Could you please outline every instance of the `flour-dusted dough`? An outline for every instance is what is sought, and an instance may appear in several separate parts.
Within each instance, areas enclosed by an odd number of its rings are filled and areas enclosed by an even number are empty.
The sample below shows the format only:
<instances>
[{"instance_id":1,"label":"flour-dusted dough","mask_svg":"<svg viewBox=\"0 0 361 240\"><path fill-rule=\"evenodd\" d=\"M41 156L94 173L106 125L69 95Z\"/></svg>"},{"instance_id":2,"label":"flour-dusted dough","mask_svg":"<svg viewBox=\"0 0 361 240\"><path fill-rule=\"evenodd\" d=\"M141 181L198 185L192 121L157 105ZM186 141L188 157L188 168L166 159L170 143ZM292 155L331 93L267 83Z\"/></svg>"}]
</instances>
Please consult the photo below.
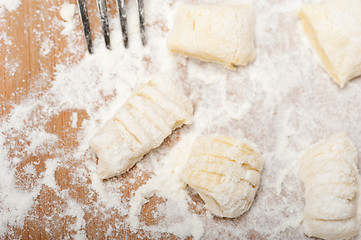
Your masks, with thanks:
<instances>
[{"instance_id":1,"label":"flour-dusted dough","mask_svg":"<svg viewBox=\"0 0 361 240\"><path fill-rule=\"evenodd\" d=\"M301 158L301 175L305 188L305 204L303 226L304 231L306 235L326 239L348 239L358 234L359 230L359 226L357 218L357 201L358 187L357 178L358 172L356 164L357 162L357 152L351 140L343 133L339 133L332 136L328 139L316 145Z\"/></svg>"},{"instance_id":2,"label":"flour-dusted dough","mask_svg":"<svg viewBox=\"0 0 361 240\"><path fill-rule=\"evenodd\" d=\"M128 170L148 152L152 149L158 147L163 141L175 128L179 127L183 124L189 124L192 122L193 106L191 102L173 82L165 78L154 78L149 82L133 94L118 111L112 119L106 122L105 126L91 139L90 145L98 157L98 176L103 179L118 175Z\"/></svg>"},{"instance_id":3,"label":"flour-dusted dough","mask_svg":"<svg viewBox=\"0 0 361 240\"><path fill-rule=\"evenodd\" d=\"M254 38L254 11L252 6L244 4L232 5L225 4L207 5L196 5L184 3L178 9L175 18L173 27L168 39L168 47L172 52L197 58L207 62L218 62L224 64L232 69L236 66L240 65L245 66L255 59Z\"/></svg>"},{"instance_id":4,"label":"flour-dusted dough","mask_svg":"<svg viewBox=\"0 0 361 240\"><path fill-rule=\"evenodd\" d=\"M248 141L222 136L200 136L194 141L192 151L190 157L183 174L183 180L199 194L206 204L206 208L216 216L233 218L239 216L245 212L250 208L259 185L263 166L263 161L259 152Z\"/></svg>"},{"instance_id":5,"label":"flour-dusted dough","mask_svg":"<svg viewBox=\"0 0 361 240\"><path fill-rule=\"evenodd\" d=\"M313 47L318 54L325 69L332 77L335 82L342 88L350 80L361 75L361 0L327 0L322 3L304 6L299 13L304 30L310 41Z\"/></svg>"}]
</instances>

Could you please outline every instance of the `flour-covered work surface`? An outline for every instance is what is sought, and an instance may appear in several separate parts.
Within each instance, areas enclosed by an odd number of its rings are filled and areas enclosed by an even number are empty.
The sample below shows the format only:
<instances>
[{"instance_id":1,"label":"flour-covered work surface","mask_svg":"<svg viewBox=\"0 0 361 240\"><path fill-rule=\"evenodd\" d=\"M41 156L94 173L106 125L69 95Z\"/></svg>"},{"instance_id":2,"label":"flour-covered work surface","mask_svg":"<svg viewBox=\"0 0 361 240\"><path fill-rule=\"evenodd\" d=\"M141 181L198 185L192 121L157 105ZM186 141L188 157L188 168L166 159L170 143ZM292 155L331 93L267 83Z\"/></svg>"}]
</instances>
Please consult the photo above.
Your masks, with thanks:
<instances>
[{"instance_id":1,"label":"flour-covered work surface","mask_svg":"<svg viewBox=\"0 0 361 240\"><path fill-rule=\"evenodd\" d=\"M335 74L346 71L340 75L346 85L341 89L323 68L319 50L313 48L302 28L299 14L303 6L318 6L318 0L273 0L243 1L229 0L226 4L251 4L253 36L249 46L255 46L246 65L231 70L218 63L204 62L172 53L167 45L169 35L174 26L175 14L183 2L179 0L146 0L145 7L147 45L143 47L140 41L136 1L127 1L129 48L124 50L116 3L108 0L111 17L111 51L106 49L101 34L95 1L87 1L94 37L94 55L87 54L78 12L74 14L73 1L0 1L0 57L1 61L0 176L0 239L23 239L112 239L309 239L305 234L331 238L356 236L359 228L358 185L356 181L361 164L357 157L361 148L361 79L356 77L358 70L349 70L350 65L358 67L358 57L351 57L352 62L335 69ZM142 92L141 87L159 73L176 83L180 91L162 86ZM107 146L114 143L108 136L114 136L118 142L127 141L137 147L127 153L107 152ZM331 43L328 54L329 60L332 64L342 58ZM344 234L330 236L328 229L342 229L335 221L347 223ZM222 4L221 0L190 0L188 4ZM154 129L138 128L133 123L145 124L147 120L154 123ZM350 36L360 31L360 24L345 28ZM89 146L90 139L103 132L95 145L96 153ZM106 174L99 176L102 155L106 162ZM117 137L121 122L128 136ZM358 52L357 44L352 41L352 48L343 53ZM169 113L180 114L178 118L168 119L163 110ZM314 179L322 181L331 180L320 187L314 184ZM317 26L316 32L326 39L330 31L322 34ZM329 168L321 168L326 161L332 164ZM308 16L311 25L319 22ZM222 22L220 17L209 22ZM140 137L147 137L143 146ZM326 206L336 206L332 212ZM139 99L146 94L149 100ZM357 22L343 16L350 23ZM119 158L129 159L124 164ZM317 171L306 167L317 166ZM238 194L242 201L233 197ZM300 164L304 175L300 173Z\"/></svg>"}]
</instances>

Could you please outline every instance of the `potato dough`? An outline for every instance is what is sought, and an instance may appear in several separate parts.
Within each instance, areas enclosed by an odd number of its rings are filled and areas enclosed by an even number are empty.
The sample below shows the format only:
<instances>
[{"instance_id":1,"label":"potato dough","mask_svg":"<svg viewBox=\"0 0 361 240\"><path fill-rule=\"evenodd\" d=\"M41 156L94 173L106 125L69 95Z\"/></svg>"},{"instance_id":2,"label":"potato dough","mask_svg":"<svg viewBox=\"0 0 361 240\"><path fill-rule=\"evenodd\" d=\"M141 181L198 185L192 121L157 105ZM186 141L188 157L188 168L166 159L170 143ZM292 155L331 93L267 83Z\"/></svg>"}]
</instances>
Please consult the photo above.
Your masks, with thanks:
<instances>
[{"instance_id":1,"label":"potato dough","mask_svg":"<svg viewBox=\"0 0 361 240\"><path fill-rule=\"evenodd\" d=\"M303 229L306 235L326 239L348 239L353 237L359 233L359 227L357 217L357 200L358 188L357 177L358 173L357 166L357 152L350 139L343 133L339 133L332 136L328 139L314 146L310 151L305 154L301 160L301 175L305 188L305 204L303 225Z\"/></svg>"},{"instance_id":2,"label":"potato dough","mask_svg":"<svg viewBox=\"0 0 361 240\"><path fill-rule=\"evenodd\" d=\"M207 62L218 62L224 64L230 68L241 65L245 66L255 59L254 40L254 11L252 5L244 5L240 4L236 5L219 4L215 5L194 5L184 3L179 7L175 17L173 28L168 38L168 47L172 52L197 58Z\"/></svg>"},{"instance_id":3,"label":"potato dough","mask_svg":"<svg viewBox=\"0 0 361 240\"><path fill-rule=\"evenodd\" d=\"M263 166L263 160L257 150L249 143L243 140L222 136L201 136L195 140L190 157L183 174L183 180L199 194L204 201L207 209L215 215L221 217L235 218L241 215L249 209L253 201L260 182L261 173Z\"/></svg>"},{"instance_id":4,"label":"potato dough","mask_svg":"<svg viewBox=\"0 0 361 240\"><path fill-rule=\"evenodd\" d=\"M328 0L321 3L312 5L308 5L302 8L299 15L302 21L303 28L313 47L319 56L324 68L331 76L336 83L342 88L350 80L361 75L361 0Z\"/></svg>"},{"instance_id":5,"label":"potato dough","mask_svg":"<svg viewBox=\"0 0 361 240\"><path fill-rule=\"evenodd\" d=\"M190 124L192 121L193 107L191 102L174 83L166 79L155 78L134 93L117 112L112 120L107 121L105 125L90 141L90 145L98 157L98 176L103 179L118 175L128 170L148 152L152 149L158 147L163 141L175 128L179 127L183 124Z\"/></svg>"}]
</instances>

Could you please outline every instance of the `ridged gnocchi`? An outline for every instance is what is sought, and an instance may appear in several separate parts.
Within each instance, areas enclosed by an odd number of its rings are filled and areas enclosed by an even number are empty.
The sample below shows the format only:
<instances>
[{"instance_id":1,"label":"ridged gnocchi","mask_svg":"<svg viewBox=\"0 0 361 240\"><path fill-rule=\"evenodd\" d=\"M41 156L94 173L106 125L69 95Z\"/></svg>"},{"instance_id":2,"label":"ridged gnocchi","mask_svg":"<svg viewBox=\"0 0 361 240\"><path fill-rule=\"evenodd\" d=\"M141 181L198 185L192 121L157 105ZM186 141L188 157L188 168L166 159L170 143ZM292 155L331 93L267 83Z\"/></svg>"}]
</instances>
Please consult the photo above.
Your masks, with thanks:
<instances>
[{"instance_id":1,"label":"ridged gnocchi","mask_svg":"<svg viewBox=\"0 0 361 240\"><path fill-rule=\"evenodd\" d=\"M199 5L184 3L178 9L175 17L174 24L168 39L168 47L172 52L188 56L194 57L207 62L218 62L223 64L232 69L236 66L245 66L255 59L254 34L254 11L251 5L244 4L232 5L226 4L204 5Z\"/></svg>"},{"instance_id":2,"label":"ridged gnocchi","mask_svg":"<svg viewBox=\"0 0 361 240\"><path fill-rule=\"evenodd\" d=\"M339 133L332 136L326 140L316 145L301 158L301 175L305 189L305 205L304 212L303 229L306 235L326 239L348 239L353 237L359 233L359 226L357 216L357 205L358 185L357 178L358 174L357 165L357 152L351 140L343 133Z\"/></svg>"},{"instance_id":3,"label":"ridged gnocchi","mask_svg":"<svg viewBox=\"0 0 361 240\"><path fill-rule=\"evenodd\" d=\"M235 218L241 215L249 209L253 201L260 182L262 167L263 169L263 161L261 155L251 144L246 141L224 136L200 136L195 139L189 159L183 173L183 180L198 193L205 203L206 208L215 215L221 217Z\"/></svg>"},{"instance_id":4,"label":"ridged gnocchi","mask_svg":"<svg viewBox=\"0 0 361 240\"><path fill-rule=\"evenodd\" d=\"M103 179L118 175L128 170L148 152L152 149L158 147L171 132L176 128L184 124L188 124L192 123L193 111L193 106L191 102L173 82L165 78L154 78L138 90L128 99L111 120L107 121L104 126L99 131L90 141L90 146L97 155L98 159L98 176Z\"/></svg>"},{"instance_id":5,"label":"ridged gnocchi","mask_svg":"<svg viewBox=\"0 0 361 240\"><path fill-rule=\"evenodd\" d=\"M304 6L299 13L304 30L314 49L320 57L323 66L337 84L342 88L350 80L361 75L361 0L327 0L322 3Z\"/></svg>"}]
</instances>

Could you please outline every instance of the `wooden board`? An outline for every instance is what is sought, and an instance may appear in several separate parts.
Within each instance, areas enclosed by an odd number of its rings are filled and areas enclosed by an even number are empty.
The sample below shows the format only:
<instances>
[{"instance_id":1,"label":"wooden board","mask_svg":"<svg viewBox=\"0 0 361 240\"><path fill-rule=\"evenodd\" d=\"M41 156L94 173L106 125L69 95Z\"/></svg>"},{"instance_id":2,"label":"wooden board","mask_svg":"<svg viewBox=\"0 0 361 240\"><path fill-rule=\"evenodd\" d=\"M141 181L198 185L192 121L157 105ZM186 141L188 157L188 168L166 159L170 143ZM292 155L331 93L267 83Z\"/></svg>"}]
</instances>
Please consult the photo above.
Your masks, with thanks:
<instances>
[{"instance_id":1,"label":"wooden board","mask_svg":"<svg viewBox=\"0 0 361 240\"><path fill-rule=\"evenodd\" d=\"M303 125L298 120L300 99L309 104L317 95L318 107L313 110L318 114L327 106L334 111L327 114L333 117L345 109L334 107L332 94L323 89L334 89L321 68L316 63L307 47L301 43L301 31L295 27L297 22L293 7L300 3L293 5L285 0L269 0L270 4L260 7L265 38L256 40L258 53L265 52L266 65L259 64L260 72L254 70L252 78L245 68L239 70L234 78L225 79L223 93L231 96L232 109L239 107L238 103L248 99L246 86L251 86L256 100L244 119L238 121L225 116L225 125L216 126L216 130L226 135L235 129L242 136L255 142L275 164L268 164L268 171L258 191L255 203L260 200L263 205L257 211L264 210L267 214L259 214L257 220L250 210L243 218L225 219L209 216L200 197L193 191L186 191L192 200L188 202L190 213L198 213L205 225L205 239L220 236L236 240L241 232L243 239L267 239L271 238L290 239L306 238L296 223L302 210L303 198L302 186L296 174L288 174L297 155L308 143L291 148L292 158L287 158L288 150L277 145L289 139L292 145L298 143L294 137L282 134L291 130L316 132L312 136L312 143L326 136L325 129L317 130L324 122L318 122L309 115ZM46 115L41 107L33 108L24 121L28 130L38 128L40 118L42 131L58 136L57 141L48 145L46 150L28 152L29 141L21 130L11 130L11 126L6 126L5 140L10 168L14 170L15 187L23 191L32 191L35 187L39 189L23 223L15 224L19 219L12 219L4 239L71 239L77 233L90 239L178 239L174 235L153 233L142 230L133 233L124 222L127 216L120 211L123 206L129 211L129 201L139 187L149 178L151 173L143 171L137 165L124 175L104 181L104 191L101 195L92 185L96 159L84 145L88 155L82 159L72 156L80 145L77 137L82 133L83 122L92 117L85 109L66 109ZM80 62L87 51L78 13L75 17L76 24L70 35L64 36L59 12L62 4L67 3L76 4L76 0L21 0L22 3L16 11L0 13L0 99L0 124L6 122L14 109L18 110L20 105L34 99L42 99L51 88L56 76L56 66L62 64L70 68ZM189 95L192 89L197 93L193 94L195 109L202 99L211 95L201 95L196 88L216 88L217 84L194 78L188 71L189 61L200 69L210 70L208 63L181 58L176 64L180 81L189 82L194 85L185 85L185 93ZM160 211L155 211L158 204L167 201L159 197L151 197L142 208L139 218L142 226L154 226L164 217ZM95 0L87 0L93 39L101 35L100 22ZM160 148L169 150L191 127L184 127L167 138ZM49 159L58 159L62 161L51 174L51 187L40 181L47 172ZM149 53L139 58L140 66L148 73L155 64ZM153 21L149 28L153 27L165 37L170 27L163 21ZM115 207L103 206L103 198L107 190L112 191L109 197L120 201ZM117 8L115 0L107 0L111 16L117 17ZM309 67L302 68L299 76L297 68L301 63L298 59L310 61ZM302 55L285 55L296 46ZM298 127L288 126L285 131L282 127L289 120ZM281 164L288 173L278 171L276 164ZM276 5L276 11L270 12L266 8L272 4ZM346 116L341 123L347 125L352 119ZM281 178L278 193L274 183L278 181L279 174ZM268 16L278 16L268 26ZM293 221L283 229L283 220ZM221 66L224 71L222 75L227 76L232 74ZM167 2L171 8L177 0L171 0ZM278 151L282 152L280 162L276 159ZM280 89L280 83L292 89ZM22 159L17 164L11 161L15 158ZM75 125L72 116L76 113L77 119ZM293 183L292 188L285 188L289 182ZM279 205L285 209L270 209ZM253 226L262 223L257 231ZM8 206L16 207L16 200ZM297 129L305 125L310 129ZM29 167L34 167L33 173L28 171ZM214 119L206 114L209 122ZM279 68L280 74L272 74ZM0 213L3 205L0 197ZM277 235L271 235L274 227ZM282 13L283 6L289 10ZM284 74L289 71L296 74ZM102 96L107 104L107 97ZM10 214L14 209L7 209ZM282 133L278 135L279 128Z\"/></svg>"},{"instance_id":2,"label":"wooden board","mask_svg":"<svg viewBox=\"0 0 361 240\"><path fill-rule=\"evenodd\" d=\"M50 1L38 0L22 0L21 4L16 11L5 11L0 23L0 28L3 36L0 40L0 57L1 61L0 70L0 99L1 119L4 120L16 105L30 98L40 98L51 86L56 71L55 66L60 63L69 65L76 64L83 57L87 50L83 36L83 31L80 24L74 30L74 43L80 46L75 53L68 50L66 37L60 33L64 29L58 24L61 19L59 12L61 5L65 3L72 3L76 4L76 0L54 0ZM24 159L16 167L16 186L23 190L32 189L39 176L46 170L45 160L52 157L56 157L57 152L71 152L78 145L76 137L83 120L87 118L87 112L82 109L72 109L55 114L46 125L46 131L57 135L60 141L45 154L27 155L20 133L18 137L10 136L6 141L10 147L9 158L20 156ZM129 229L117 227L124 217L119 216L115 210L105 213L99 212L94 204L97 200L97 194L89 191L86 186L91 181L87 177L85 182L75 180L72 174L77 168L80 162L73 162L70 157L65 164L56 170L54 178L61 191L66 189L70 197L83 206L85 224L81 231L90 239L116 238L121 239L127 236L134 239L139 237L150 238L150 235L142 231L133 234ZM11 227L5 235L5 239L61 239L71 237L75 233L70 226L76 223L77 218L64 215L67 200L52 189L43 185L22 227ZM93 38L100 35L100 23L96 6L96 1L87 1ZM143 209L141 220L153 225L156 220L152 218L152 206L161 199L153 197ZM32 176L22 174L29 163L36 166L36 174ZM144 175L144 179L140 179L128 189L125 195L129 196L132 191L145 181L148 175ZM117 14L115 1L108 1L108 7L111 15ZM74 112L78 113L77 127L71 127L71 116ZM48 53L44 53L44 41L49 41L50 50ZM113 226L113 231L109 232L109 226ZM75 16L80 22L78 12Z\"/></svg>"}]
</instances>

